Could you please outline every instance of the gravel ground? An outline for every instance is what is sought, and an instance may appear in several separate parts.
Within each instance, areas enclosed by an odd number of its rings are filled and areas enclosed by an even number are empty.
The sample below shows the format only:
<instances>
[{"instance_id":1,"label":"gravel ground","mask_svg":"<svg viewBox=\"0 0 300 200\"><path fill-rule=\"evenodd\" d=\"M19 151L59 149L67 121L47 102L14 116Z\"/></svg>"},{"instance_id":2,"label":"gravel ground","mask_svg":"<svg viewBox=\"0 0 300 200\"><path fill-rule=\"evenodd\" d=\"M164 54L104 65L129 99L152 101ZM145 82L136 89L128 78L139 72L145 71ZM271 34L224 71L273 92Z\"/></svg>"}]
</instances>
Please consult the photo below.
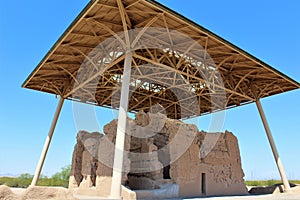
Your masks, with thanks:
<instances>
[{"instance_id":1,"label":"gravel ground","mask_svg":"<svg viewBox=\"0 0 300 200\"><path fill-rule=\"evenodd\" d=\"M261 195L257 195L241 196L237 196L219 197L211 197L201 198L187 199L183 199L186 200L257 200L255 199L260 200L300 200L300 195L299 193L297 193L292 194L279 194ZM75 196L80 200L106 200L109 198L101 198L101 199L93 197L81 196ZM179 200L178 198L177 200Z\"/></svg>"},{"instance_id":2,"label":"gravel ground","mask_svg":"<svg viewBox=\"0 0 300 200\"><path fill-rule=\"evenodd\" d=\"M10 188L12 192L13 192L18 195L20 195L27 189L23 188Z\"/></svg>"},{"instance_id":3,"label":"gravel ground","mask_svg":"<svg viewBox=\"0 0 300 200\"><path fill-rule=\"evenodd\" d=\"M255 195L241 196L237 196L217 197L211 197L201 198L185 199L188 200L254 200L252 199L263 200L300 200L300 192L296 191L298 192L284 194L280 194L260 195ZM104 200L109 198L102 198L100 199L95 197L81 196L77 195L79 196L74 196L80 200ZM15 188L11 188L12 191L17 194L21 194L25 189Z\"/></svg>"},{"instance_id":4,"label":"gravel ground","mask_svg":"<svg viewBox=\"0 0 300 200\"><path fill-rule=\"evenodd\" d=\"M230 200L228 199L237 200L254 200L252 199L263 200L261 199L266 200L300 200L300 194L298 193L299 194L293 193L295 194L278 194L262 195L258 195L240 196L236 196L220 197L216 197L200 198L192 199L195 200Z\"/></svg>"}]
</instances>

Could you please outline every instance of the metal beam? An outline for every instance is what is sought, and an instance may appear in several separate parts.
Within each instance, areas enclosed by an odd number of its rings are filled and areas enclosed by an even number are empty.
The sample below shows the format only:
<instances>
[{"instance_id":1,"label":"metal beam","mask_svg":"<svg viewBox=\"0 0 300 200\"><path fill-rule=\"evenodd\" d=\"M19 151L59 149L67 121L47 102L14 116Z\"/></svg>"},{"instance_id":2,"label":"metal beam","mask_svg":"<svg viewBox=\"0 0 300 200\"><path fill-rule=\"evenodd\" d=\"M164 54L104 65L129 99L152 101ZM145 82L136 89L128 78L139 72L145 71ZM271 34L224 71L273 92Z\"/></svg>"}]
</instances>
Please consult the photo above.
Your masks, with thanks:
<instances>
[{"instance_id":1,"label":"metal beam","mask_svg":"<svg viewBox=\"0 0 300 200\"><path fill-rule=\"evenodd\" d=\"M54 131L60 114L63 105L64 99L65 98L60 97L60 99L54 116L49 132L44 144L44 146L37 166L36 169L33 179L31 183L31 186L36 186L42 169L47 153L49 148Z\"/></svg>"},{"instance_id":2,"label":"metal beam","mask_svg":"<svg viewBox=\"0 0 300 200\"><path fill-rule=\"evenodd\" d=\"M82 88L91 81L93 80L104 73L106 70L115 65L123 60L125 56L123 55L119 57L109 64L105 66L104 67L104 68L99 70L94 74L92 75L88 78L75 87L74 85L74 87L71 91L64 95L64 98L66 98L75 93L77 90Z\"/></svg>"},{"instance_id":3,"label":"metal beam","mask_svg":"<svg viewBox=\"0 0 300 200\"><path fill-rule=\"evenodd\" d=\"M123 28L125 36L126 44L129 45L130 43L130 37L128 32L128 28L131 28L132 27L130 19L127 14L126 9L125 9L122 1L121 0L117 0L117 2L119 9L120 14L123 26Z\"/></svg>"},{"instance_id":4,"label":"metal beam","mask_svg":"<svg viewBox=\"0 0 300 200\"><path fill-rule=\"evenodd\" d=\"M268 139L274 156L276 164L278 168L284 186L285 192L288 192L290 190L290 186L284 170L279 154L277 149L270 129L265 115L261 104L259 98L256 102L257 107L263 123Z\"/></svg>"},{"instance_id":5,"label":"metal beam","mask_svg":"<svg viewBox=\"0 0 300 200\"><path fill-rule=\"evenodd\" d=\"M188 74L179 70L166 65L155 61L144 57L139 55L135 53L133 55L134 58L137 58L153 64L170 70L171 71L175 72L179 74L185 75L200 81L207 82L209 81L194 75ZM245 98L249 100L254 101L254 99L253 98L235 91L229 89L214 83L210 82L209 83L210 85L230 93L233 93L237 95Z\"/></svg>"}]
</instances>

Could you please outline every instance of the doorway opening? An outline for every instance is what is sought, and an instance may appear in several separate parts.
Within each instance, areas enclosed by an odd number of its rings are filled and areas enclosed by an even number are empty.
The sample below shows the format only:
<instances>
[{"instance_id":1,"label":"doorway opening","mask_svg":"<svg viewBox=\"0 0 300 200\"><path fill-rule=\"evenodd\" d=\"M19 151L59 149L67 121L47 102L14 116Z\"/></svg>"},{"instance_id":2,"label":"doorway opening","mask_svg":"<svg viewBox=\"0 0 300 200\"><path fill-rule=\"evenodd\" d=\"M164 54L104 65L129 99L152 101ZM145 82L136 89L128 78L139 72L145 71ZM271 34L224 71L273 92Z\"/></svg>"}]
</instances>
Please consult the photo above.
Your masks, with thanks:
<instances>
[{"instance_id":1,"label":"doorway opening","mask_svg":"<svg viewBox=\"0 0 300 200\"><path fill-rule=\"evenodd\" d=\"M206 173L202 173L201 176L201 187L202 195L204 195L205 197L206 193Z\"/></svg>"},{"instance_id":2,"label":"doorway opening","mask_svg":"<svg viewBox=\"0 0 300 200\"><path fill-rule=\"evenodd\" d=\"M171 179L170 174L170 165L168 165L164 167L163 170L163 179Z\"/></svg>"}]
</instances>

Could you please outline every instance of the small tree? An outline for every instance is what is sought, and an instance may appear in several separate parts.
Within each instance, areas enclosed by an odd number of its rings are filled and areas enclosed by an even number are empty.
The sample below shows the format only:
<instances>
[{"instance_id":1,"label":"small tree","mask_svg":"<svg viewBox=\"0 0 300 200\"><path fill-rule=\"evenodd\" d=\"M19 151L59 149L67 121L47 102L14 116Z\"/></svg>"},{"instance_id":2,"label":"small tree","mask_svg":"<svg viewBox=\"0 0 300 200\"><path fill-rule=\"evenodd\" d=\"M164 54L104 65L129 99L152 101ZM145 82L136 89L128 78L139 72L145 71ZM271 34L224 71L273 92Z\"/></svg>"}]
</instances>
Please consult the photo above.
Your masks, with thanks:
<instances>
[{"instance_id":1,"label":"small tree","mask_svg":"<svg viewBox=\"0 0 300 200\"><path fill-rule=\"evenodd\" d=\"M62 168L61 172L56 173L51 177L54 179L58 179L66 181L68 181L70 176L71 165L69 165L67 166Z\"/></svg>"},{"instance_id":2,"label":"small tree","mask_svg":"<svg viewBox=\"0 0 300 200\"><path fill-rule=\"evenodd\" d=\"M24 173L22 174L17 178L24 179L32 179L33 177L34 176L28 173Z\"/></svg>"}]
</instances>

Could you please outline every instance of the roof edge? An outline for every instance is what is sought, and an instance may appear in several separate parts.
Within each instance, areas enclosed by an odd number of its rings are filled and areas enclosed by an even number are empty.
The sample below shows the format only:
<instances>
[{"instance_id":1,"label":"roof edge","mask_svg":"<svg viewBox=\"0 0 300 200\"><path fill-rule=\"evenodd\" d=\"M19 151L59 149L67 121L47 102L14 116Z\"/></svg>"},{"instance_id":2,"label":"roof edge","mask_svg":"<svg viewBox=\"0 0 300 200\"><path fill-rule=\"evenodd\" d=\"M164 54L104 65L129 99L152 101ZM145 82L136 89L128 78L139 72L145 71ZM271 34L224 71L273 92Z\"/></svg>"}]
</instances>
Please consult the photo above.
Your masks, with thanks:
<instances>
[{"instance_id":1,"label":"roof edge","mask_svg":"<svg viewBox=\"0 0 300 200\"><path fill-rule=\"evenodd\" d=\"M153 5L158 7L164 11L170 13L168 14L174 15L180 19L198 29L199 29L223 43L232 49L239 52L250 59L259 64L262 65L273 72L287 80L299 88L300 88L300 83L288 76L279 71L261 60L247 52L235 45L230 42L219 36L202 26L184 16L173 10L158 2L154 0L144 0L147 2ZM77 16L67 28L64 32L50 49L45 55L35 68L29 75L23 83L22 86L24 89L30 80L39 69L42 65L52 54L58 46L72 29L76 23L78 23L87 13L98 1L99 0L90 0L84 8Z\"/></svg>"},{"instance_id":2,"label":"roof edge","mask_svg":"<svg viewBox=\"0 0 300 200\"><path fill-rule=\"evenodd\" d=\"M84 17L88 10L89 10L99 1L97 0L90 0L84 8L70 24L65 30L63 33L50 49L44 56L43 58L29 75L23 83L22 86L24 89L32 77L39 69L42 65L52 54L58 46L72 29L76 23L78 23L80 19Z\"/></svg>"}]
</instances>

